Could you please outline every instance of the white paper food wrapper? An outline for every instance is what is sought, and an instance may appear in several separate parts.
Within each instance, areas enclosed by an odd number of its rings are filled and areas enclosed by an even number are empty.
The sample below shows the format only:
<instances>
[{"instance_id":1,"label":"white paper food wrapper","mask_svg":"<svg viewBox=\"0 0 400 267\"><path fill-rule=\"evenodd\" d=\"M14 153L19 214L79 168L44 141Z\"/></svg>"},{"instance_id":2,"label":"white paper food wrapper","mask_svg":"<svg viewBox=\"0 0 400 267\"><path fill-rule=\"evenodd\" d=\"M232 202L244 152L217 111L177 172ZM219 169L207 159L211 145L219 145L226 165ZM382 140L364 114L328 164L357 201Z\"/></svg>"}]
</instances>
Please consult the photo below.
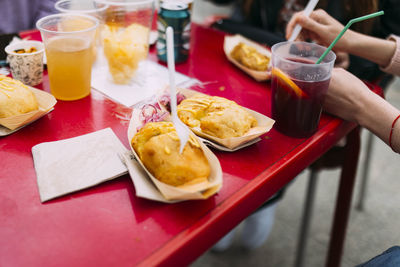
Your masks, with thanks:
<instances>
[{"instance_id":1,"label":"white paper food wrapper","mask_svg":"<svg viewBox=\"0 0 400 267\"><path fill-rule=\"evenodd\" d=\"M210 165L211 172L207 182L187 186L175 187L161 182L152 175L145 167L139 158L132 146L130 145L133 154L138 163L145 171L147 175L147 178L159 192L164 199L160 200L159 195L148 189L144 185L149 183L142 182L136 182L137 179L144 179L143 175L137 175L137 169L133 171L130 171L131 177L135 185L136 193L138 197L143 197L148 199L160 201L168 203L175 201L191 200L198 199L205 199L219 191L222 186L222 170L218 159L199 139L198 141ZM138 107L133 110L131 121L128 128L128 139L130 144L133 137L136 133L145 123L143 120L143 109ZM165 112L157 106L154 106L157 112ZM165 120L168 120L168 117L159 116Z\"/></svg>"},{"instance_id":2,"label":"white paper food wrapper","mask_svg":"<svg viewBox=\"0 0 400 267\"><path fill-rule=\"evenodd\" d=\"M139 197L161 202L168 203L173 203L180 202L177 200L169 200L165 199L158 189L157 189L152 181L145 171L135 158L132 151L128 151L121 155L120 155L128 169L131 178L134 185L137 197Z\"/></svg>"},{"instance_id":3,"label":"white paper food wrapper","mask_svg":"<svg viewBox=\"0 0 400 267\"><path fill-rule=\"evenodd\" d=\"M160 64L147 60L140 63L135 75L135 77L130 84L115 84L112 80L110 76L107 64L101 56L100 57L93 67L92 74L92 87L106 95L115 101L120 103L128 107L132 106L150 97L163 87L168 84L168 69ZM177 84L192 80L191 78L176 71L175 76Z\"/></svg>"},{"instance_id":4,"label":"white paper food wrapper","mask_svg":"<svg viewBox=\"0 0 400 267\"><path fill-rule=\"evenodd\" d=\"M18 128L21 128L26 125L38 119L43 116L51 110L52 110L57 101L54 96L44 91L28 86L29 89L33 92L35 96L39 106L38 110L35 110L27 113L5 118L0 118L0 124L9 129L11 131L0 131L0 136L8 134L12 131Z\"/></svg>"},{"instance_id":5,"label":"white paper food wrapper","mask_svg":"<svg viewBox=\"0 0 400 267\"><path fill-rule=\"evenodd\" d=\"M267 49L259 44L248 39L240 35L236 35L232 36L225 36L224 43L224 50L225 54L229 61L252 77L258 81L265 81L271 79L271 72L270 68L266 71L259 71L253 70L245 66L238 62L233 58L232 59L231 53L235 46L241 42L245 44L255 48L258 52L270 58L271 58L271 52Z\"/></svg>"},{"instance_id":6,"label":"white paper food wrapper","mask_svg":"<svg viewBox=\"0 0 400 267\"><path fill-rule=\"evenodd\" d=\"M249 109L242 107L245 109L252 115L254 116L257 121L257 126L250 129L245 135L238 137L226 138L222 139L202 132L201 127L195 127L191 129L195 134L209 141L206 143L215 148L220 150L232 152L245 147L253 144L262 139L258 137L266 133L272 128L275 121L272 119L262 114ZM185 98L189 98L197 94L202 94L202 93L189 89L184 88L180 88L179 93L183 95Z\"/></svg>"},{"instance_id":7,"label":"white paper food wrapper","mask_svg":"<svg viewBox=\"0 0 400 267\"><path fill-rule=\"evenodd\" d=\"M122 162L119 156L127 151L118 138L110 128L107 128L102 130L76 137L59 141L42 143L33 147L32 151L40 196L42 202L73 192L87 188L118 177L128 172L127 168Z\"/></svg>"}]
</instances>

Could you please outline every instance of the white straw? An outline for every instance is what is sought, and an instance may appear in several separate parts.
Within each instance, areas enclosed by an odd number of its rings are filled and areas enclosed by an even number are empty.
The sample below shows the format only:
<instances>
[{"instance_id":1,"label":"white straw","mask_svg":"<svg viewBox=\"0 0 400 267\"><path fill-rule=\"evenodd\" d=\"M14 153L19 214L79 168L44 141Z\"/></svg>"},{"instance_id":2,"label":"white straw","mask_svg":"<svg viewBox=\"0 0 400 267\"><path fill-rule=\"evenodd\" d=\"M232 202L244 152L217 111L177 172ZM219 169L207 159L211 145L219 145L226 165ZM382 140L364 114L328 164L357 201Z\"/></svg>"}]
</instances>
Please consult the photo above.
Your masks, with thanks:
<instances>
[{"instance_id":1,"label":"white straw","mask_svg":"<svg viewBox=\"0 0 400 267\"><path fill-rule=\"evenodd\" d=\"M180 120L177 114L177 101L175 79L175 69L174 46L174 39L173 35L174 33L172 27L168 27L166 30L167 57L167 62L169 71L170 87L170 100L171 114L171 118L180 141L180 154L182 154L184 148L188 140L190 135L190 131L186 125Z\"/></svg>"},{"instance_id":2,"label":"white straw","mask_svg":"<svg viewBox=\"0 0 400 267\"><path fill-rule=\"evenodd\" d=\"M167 49L167 63L169 71L170 92L171 104L171 113L174 114L176 113L176 105L177 107L175 80L175 71L174 50L173 29L172 27L167 27L166 31Z\"/></svg>"},{"instance_id":3,"label":"white straw","mask_svg":"<svg viewBox=\"0 0 400 267\"><path fill-rule=\"evenodd\" d=\"M304 10L303 13L304 16L308 17L314 9L317 4L319 0L310 0ZM288 41L293 42L298 36L301 31L302 27L298 24L296 24L296 25L292 33L292 34L288 40Z\"/></svg>"}]
</instances>

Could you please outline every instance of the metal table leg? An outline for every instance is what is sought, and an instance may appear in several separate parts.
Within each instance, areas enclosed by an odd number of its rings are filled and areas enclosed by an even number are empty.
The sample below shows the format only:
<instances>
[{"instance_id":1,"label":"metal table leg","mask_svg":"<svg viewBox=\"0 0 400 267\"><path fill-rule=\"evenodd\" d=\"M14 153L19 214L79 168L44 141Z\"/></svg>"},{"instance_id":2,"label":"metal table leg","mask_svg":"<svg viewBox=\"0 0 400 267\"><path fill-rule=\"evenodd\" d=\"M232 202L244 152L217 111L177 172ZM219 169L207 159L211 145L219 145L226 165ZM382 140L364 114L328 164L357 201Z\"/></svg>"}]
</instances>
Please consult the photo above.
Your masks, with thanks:
<instances>
[{"instance_id":1,"label":"metal table leg","mask_svg":"<svg viewBox=\"0 0 400 267\"><path fill-rule=\"evenodd\" d=\"M359 211L363 211L364 210L367 187L369 176L370 164L372 152L374 137L374 135L370 132L368 132L367 140L367 144L364 163L362 169L361 178L360 191L359 193L357 202L356 207Z\"/></svg>"},{"instance_id":2,"label":"metal table leg","mask_svg":"<svg viewBox=\"0 0 400 267\"><path fill-rule=\"evenodd\" d=\"M306 196L306 200L304 204L304 208L300 230L297 248L295 263L295 267L302 267L304 263L304 257L306 249L309 232L312 215L316 187L318 175L318 170L314 169L311 169Z\"/></svg>"},{"instance_id":3,"label":"metal table leg","mask_svg":"<svg viewBox=\"0 0 400 267\"><path fill-rule=\"evenodd\" d=\"M357 166L359 156L360 142L360 128L358 127L348 134L345 149L345 156L341 173L339 189L338 191L333 223L332 227L329 247L326 264L327 267L335 267L340 266L341 259L347 226L350 210L353 191L355 182Z\"/></svg>"}]
</instances>

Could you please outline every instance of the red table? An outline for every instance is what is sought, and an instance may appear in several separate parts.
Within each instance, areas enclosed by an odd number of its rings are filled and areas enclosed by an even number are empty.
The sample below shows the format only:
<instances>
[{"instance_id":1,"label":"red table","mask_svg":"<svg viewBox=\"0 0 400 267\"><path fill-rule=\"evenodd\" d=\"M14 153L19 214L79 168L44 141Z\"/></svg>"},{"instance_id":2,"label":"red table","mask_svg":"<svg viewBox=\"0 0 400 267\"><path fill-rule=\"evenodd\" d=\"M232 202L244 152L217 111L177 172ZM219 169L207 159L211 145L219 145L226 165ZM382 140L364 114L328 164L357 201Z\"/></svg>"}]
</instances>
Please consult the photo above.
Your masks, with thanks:
<instances>
[{"instance_id":1,"label":"red table","mask_svg":"<svg viewBox=\"0 0 400 267\"><path fill-rule=\"evenodd\" d=\"M126 135L130 109L113 102L95 90L91 95L78 101L68 102L58 101L54 111L32 124L11 135L0 138L0 266L151 266L155 265L178 266L190 263L210 247L220 238L335 144L338 140L347 135L354 141L348 148L347 159L339 192L338 202L329 262L335 266L340 259L354 180L354 175L358 154L359 137L356 125L326 115L322 116L318 132L309 139L294 139L281 134L273 129L256 144L234 153L215 152L220 161L223 171L224 186L219 193L207 200L186 202L175 204L165 204L137 198L131 180L127 175L109 182L41 204L39 198L31 151L32 146L40 143L68 138L111 127L127 148L128 142ZM270 84L256 82L226 60L222 49L223 33L193 25L189 61L176 66L178 71L208 83L200 90L211 95L224 96L263 114L270 115ZM48 92L48 80L46 76L42 88ZM154 47L149 58L156 60Z\"/></svg>"}]
</instances>

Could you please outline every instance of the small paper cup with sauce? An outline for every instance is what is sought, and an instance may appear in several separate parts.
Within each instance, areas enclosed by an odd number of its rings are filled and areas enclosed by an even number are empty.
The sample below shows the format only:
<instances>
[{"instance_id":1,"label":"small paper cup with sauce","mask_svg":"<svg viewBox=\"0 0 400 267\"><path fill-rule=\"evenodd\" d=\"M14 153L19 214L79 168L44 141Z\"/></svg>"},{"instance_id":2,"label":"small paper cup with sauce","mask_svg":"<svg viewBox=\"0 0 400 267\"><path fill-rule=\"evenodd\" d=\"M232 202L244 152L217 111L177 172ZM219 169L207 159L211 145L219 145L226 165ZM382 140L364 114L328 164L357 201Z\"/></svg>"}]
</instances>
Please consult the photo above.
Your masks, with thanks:
<instances>
[{"instance_id":1,"label":"small paper cup with sauce","mask_svg":"<svg viewBox=\"0 0 400 267\"><path fill-rule=\"evenodd\" d=\"M22 82L27 85L34 86L39 84L42 82L43 74L43 64L44 46L42 42L36 41L22 41L20 42L12 43L5 48L5 52L7 53L7 60L10 65L11 72L14 79L20 80Z\"/></svg>"}]
</instances>

